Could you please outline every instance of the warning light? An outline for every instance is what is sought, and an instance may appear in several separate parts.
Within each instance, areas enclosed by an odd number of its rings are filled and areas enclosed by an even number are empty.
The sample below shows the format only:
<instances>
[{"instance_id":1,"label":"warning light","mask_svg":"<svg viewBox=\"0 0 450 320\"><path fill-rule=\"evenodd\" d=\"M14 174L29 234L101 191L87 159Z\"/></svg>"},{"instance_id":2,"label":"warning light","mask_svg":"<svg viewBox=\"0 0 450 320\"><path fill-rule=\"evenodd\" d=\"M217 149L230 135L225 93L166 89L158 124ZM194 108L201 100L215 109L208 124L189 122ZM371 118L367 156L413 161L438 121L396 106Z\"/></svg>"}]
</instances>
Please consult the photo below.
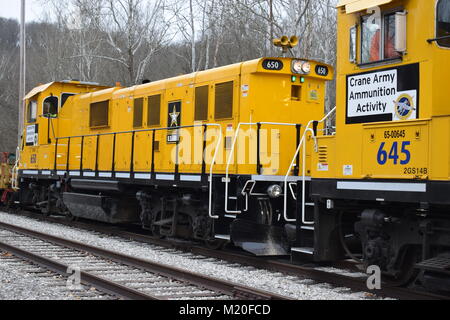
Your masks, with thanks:
<instances>
[{"instance_id":1,"label":"warning light","mask_svg":"<svg viewBox=\"0 0 450 320\"><path fill-rule=\"evenodd\" d=\"M297 77L296 76L292 76L291 80L294 84L297 80Z\"/></svg>"},{"instance_id":2,"label":"warning light","mask_svg":"<svg viewBox=\"0 0 450 320\"><path fill-rule=\"evenodd\" d=\"M301 83L305 83L305 78L303 77L301 77L300 80Z\"/></svg>"}]
</instances>

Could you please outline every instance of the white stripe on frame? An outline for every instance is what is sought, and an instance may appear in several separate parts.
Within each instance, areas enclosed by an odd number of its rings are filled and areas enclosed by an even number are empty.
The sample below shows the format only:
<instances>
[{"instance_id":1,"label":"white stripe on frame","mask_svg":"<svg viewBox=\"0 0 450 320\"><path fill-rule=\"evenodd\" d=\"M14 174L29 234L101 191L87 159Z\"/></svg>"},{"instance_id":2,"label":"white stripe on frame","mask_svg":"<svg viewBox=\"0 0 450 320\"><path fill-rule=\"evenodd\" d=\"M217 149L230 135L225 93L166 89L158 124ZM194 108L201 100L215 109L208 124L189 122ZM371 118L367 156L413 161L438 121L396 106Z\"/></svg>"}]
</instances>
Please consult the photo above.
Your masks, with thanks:
<instances>
[{"instance_id":1,"label":"white stripe on frame","mask_svg":"<svg viewBox=\"0 0 450 320\"><path fill-rule=\"evenodd\" d=\"M83 176L90 177L95 177L96 173L95 175L95 172L85 172L84 171Z\"/></svg>"},{"instance_id":2,"label":"white stripe on frame","mask_svg":"<svg viewBox=\"0 0 450 320\"><path fill-rule=\"evenodd\" d=\"M181 175L180 178L181 181L187 181L196 182L200 182L201 180L201 176L189 175Z\"/></svg>"},{"instance_id":3,"label":"white stripe on frame","mask_svg":"<svg viewBox=\"0 0 450 320\"><path fill-rule=\"evenodd\" d=\"M130 173L116 173L115 176L117 178L130 178Z\"/></svg>"},{"instance_id":4,"label":"white stripe on frame","mask_svg":"<svg viewBox=\"0 0 450 320\"><path fill-rule=\"evenodd\" d=\"M170 175L158 174L157 176L156 174L156 179L158 180L173 181L175 180L175 176L174 175Z\"/></svg>"},{"instance_id":5,"label":"white stripe on frame","mask_svg":"<svg viewBox=\"0 0 450 320\"><path fill-rule=\"evenodd\" d=\"M112 173L110 172L100 172L99 175L99 177L110 178L112 177Z\"/></svg>"},{"instance_id":6,"label":"white stripe on frame","mask_svg":"<svg viewBox=\"0 0 450 320\"><path fill-rule=\"evenodd\" d=\"M136 174L134 175L135 179L144 180L150 180L151 178L151 174Z\"/></svg>"},{"instance_id":7,"label":"white stripe on frame","mask_svg":"<svg viewBox=\"0 0 450 320\"><path fill-rule=\"evenodd\" d=\"M411 183L395 183L373 182L337 182L337 189L342 190L353 190L376 191L404 192L418 192L422 193L427 192L427 184Z\"/></svg>"},{"instance_id":8,"label":"white stripe on frame","mask_svg":"<svg viewBox=\"0 0 450 320\"><path fill-rule=\"evenodd\" d=\"M37 175L38 173L38 171L30 170L25 170L24 169L23 174L30 175Z\"/></svg>"}]
</instances>

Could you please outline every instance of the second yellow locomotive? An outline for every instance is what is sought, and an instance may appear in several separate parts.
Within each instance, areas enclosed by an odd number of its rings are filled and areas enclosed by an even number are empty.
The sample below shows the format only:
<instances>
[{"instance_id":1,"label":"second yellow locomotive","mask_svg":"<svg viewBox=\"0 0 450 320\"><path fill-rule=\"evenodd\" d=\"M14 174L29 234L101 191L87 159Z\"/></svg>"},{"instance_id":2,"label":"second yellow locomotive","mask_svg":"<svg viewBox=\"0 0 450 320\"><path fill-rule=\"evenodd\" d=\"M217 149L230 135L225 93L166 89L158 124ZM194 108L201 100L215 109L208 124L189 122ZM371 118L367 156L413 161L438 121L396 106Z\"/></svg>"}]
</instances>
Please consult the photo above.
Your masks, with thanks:
<instances>
[{"instance_id":1,"label":"second yellow locomotive","mask_svg":"<svg viewBox=\"0 0 450 320\"><path fill-rule=\"evenodd\" d=\"M252 252L263 255L288 253L288 247L278 245L283 238L286 212L284 208L282 185L287 175L289 182L299 180L300 156L290 165L309 119L323 119L326 81L333 79L333 70L330 66L312 61L287 58L263 58L216 69L126 88L102 88L94 84L69 81L44 85L32 91L26 98L27 114L23 151L20 158L21 202L41 208L46 213L53 212L112 223L140 223L157 235L199 239L218 244L231 240ZM266 241L274 236L279 240L274 251ZM295 211L296 203L291 197L288 203L290 213ZM255 241L260 245L252 247L246 245ZM261 227L263 233L252 231Z\"/></svg>"}]
</instances>

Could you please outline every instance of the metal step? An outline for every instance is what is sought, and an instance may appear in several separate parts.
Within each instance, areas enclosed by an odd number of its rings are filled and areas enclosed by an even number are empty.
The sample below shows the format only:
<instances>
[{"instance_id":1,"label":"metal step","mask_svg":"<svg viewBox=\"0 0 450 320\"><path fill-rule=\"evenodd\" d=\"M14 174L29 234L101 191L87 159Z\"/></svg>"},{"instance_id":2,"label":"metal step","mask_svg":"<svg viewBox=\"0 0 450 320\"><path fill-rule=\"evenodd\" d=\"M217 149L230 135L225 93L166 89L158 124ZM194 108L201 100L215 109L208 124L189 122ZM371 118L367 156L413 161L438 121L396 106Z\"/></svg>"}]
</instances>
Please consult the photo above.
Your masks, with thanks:
<instances>
[{"instance_id":1,"label":"metal step","mask_svg":"<svg viewBox=\"0 0 450 320\"><path fill-rule=\"evenodd\" d=\"M230 241L231 240L231 236L229 235L215 235L215 238L218 239Z\"/></svg>"},{"instance_id":2,"label":"metal step","mask_svg":"<svg viewBox=\"0 0 450 320\"><path fill-rule=\"evenodd\" d=\"M417 268L422 270L435 272L447 274L450 274L450 254L445 254L433 258L428 260L423 261L417 264L416 266Z\"/></svg>"},{"instance_id":3,"label":"metal step","mask_svg":"<svg viewBox=\"0 0 450 320\"><path fill-rule=\"evenodd\" d=\"M315 227L313 226L301 226L301 228L302 230L315 231Z\"/></svg>"},{"instance_id":4,"label":"metal step","mask_svg":"<svg viewBox=\"0 0 450 320\"><path fill-rule=\"evenodd\" d=\"M302 253L303 254L314 255L314 248L308 248L304 247L306 248L292 248L291 251L294 252Z\"/></svg>"},{"instance_id":5,"label":"metal step","mask_svg":"<svg viewBox=\"0 0 450 320\"><path fill-rule=\"evenodd\" d=\"M305 206L311 207L315 207L315 203L305 203Z\"/></svg>"},{"instance_id":6,"label":"metal step","mask_svg":"<svg viewBox=\"0 0 450 320\"><path fill-rule=\"evenodd\" d=\"M226 218L235 219L237 218L237 215L231 215L227 214L223 216Z\"/></svg>"}]
</instances>

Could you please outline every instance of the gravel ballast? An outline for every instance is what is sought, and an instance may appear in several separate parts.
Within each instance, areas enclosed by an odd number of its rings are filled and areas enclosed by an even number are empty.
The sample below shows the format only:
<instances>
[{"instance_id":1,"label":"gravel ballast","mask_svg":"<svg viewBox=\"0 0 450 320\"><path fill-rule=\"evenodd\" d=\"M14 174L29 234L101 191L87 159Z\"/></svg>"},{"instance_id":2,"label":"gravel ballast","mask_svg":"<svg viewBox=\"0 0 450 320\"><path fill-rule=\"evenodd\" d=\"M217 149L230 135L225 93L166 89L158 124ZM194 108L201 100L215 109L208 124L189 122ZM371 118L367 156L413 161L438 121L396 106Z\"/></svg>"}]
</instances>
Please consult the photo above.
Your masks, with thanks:
<instances>
[{"instance_id":1,"label":"gravel ballast","mask_svg":"<svg viewBox=\"0 0 450 320\"><path fill-rule=\"evenodd\" d=\"M237 283L301 300L354 300L375 299L372 294L362 292L354 293L346 288L334 288L325 284L317 284L312 281L265 270L261 270L251 267L232 264L215 259L207 259L191 254L158 247L133 241L126 241L121 238L99 234L98 233L40 221L6 213L0 212L0 221L60 237L65 238L140 258L188 270ZM2 280L4 276L6 281L9 273L1 267L1 258L0 260L0 299L8 298L9 284L17 282L19 288L30 282L30 288L38 285L29 278L12 274L7 286ZM58 296L59 292L43 295L43 299L49 295L49 299L60 299L65 297ZM39 299L39 291L36 291L35 299Z\"/></svg>"},{"instance_id":2,"label":"gravel ballast","mask_svg":"<svg viewBox=\"0 0 450 320\"><path fill-rule=\"evenodd\" d=\"M72 291L67 288L66 279L50 271L46 272L38 267L31 264L18 258L13 257L8 253L0 251L0 300L80 300L103 299L102 295L98 294L95 289L85 288L81 291ZM30 270L40 273L30 273Z\"/></svg>"}]
</instances>

